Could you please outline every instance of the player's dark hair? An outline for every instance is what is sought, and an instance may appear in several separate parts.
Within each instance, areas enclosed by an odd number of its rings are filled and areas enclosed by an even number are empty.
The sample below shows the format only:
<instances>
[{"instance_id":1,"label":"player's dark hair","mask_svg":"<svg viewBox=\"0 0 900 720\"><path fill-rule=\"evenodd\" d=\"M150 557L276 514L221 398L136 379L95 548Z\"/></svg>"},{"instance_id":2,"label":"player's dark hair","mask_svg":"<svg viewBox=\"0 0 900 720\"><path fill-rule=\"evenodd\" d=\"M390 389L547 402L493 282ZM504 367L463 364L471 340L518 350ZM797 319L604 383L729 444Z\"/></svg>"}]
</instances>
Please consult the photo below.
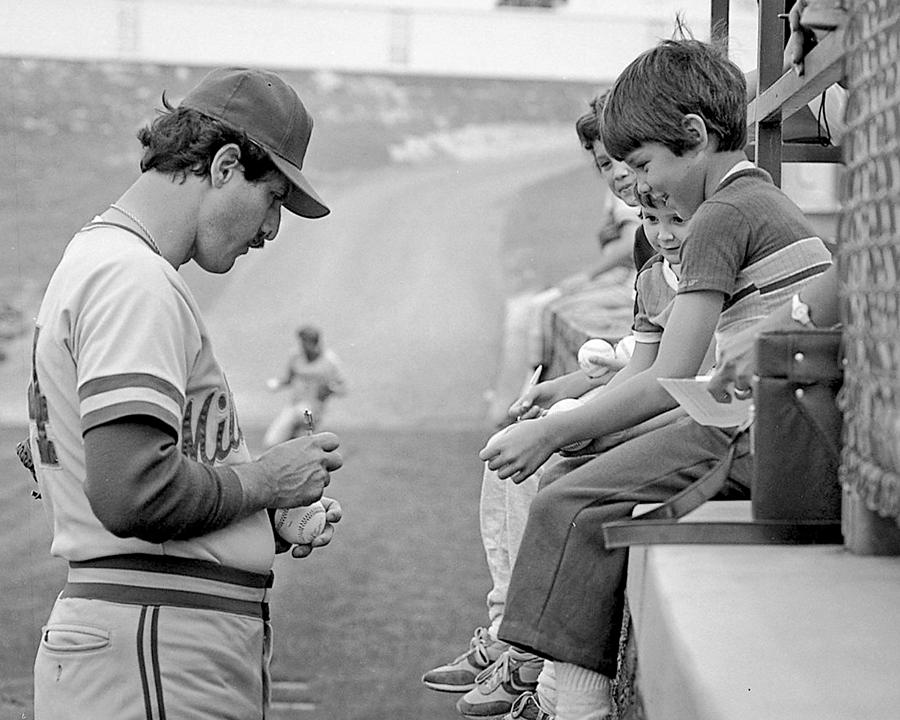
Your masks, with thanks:
<instances>
[{"instance_id":1,"label":"player's dark hair","mask_svg":"<svg viewBox=\"0 0 900 720\"><path fill-rule=\"evenodd\" d=\"M691 39L664 40L632 61L616 80L607 97L601 120L601 140L611 157L621 160L642 144L660 143L678 156L695 146L696 138L682 125L685 114L696 114L702 118L709 133L717 138L719 151L743 150L747 139L746 116L746 82L743 73L718 46Z\"/></svg>"},{"instance_id":2,"label":"player's dark hair","mask_svg":"<svg viewBox=\"0 0 900 720\"><path fill-rule=\"evenodd\" d=\"M230 143L236 144L240 150L240 159L245 179L251 182L262 180L277 169L265 151L243 132L217 120L189 108L173 107L163 92L162 101L165 110L147 126L138 131L137 136L145 150L140 163L141 171L155 170L185 179L189 172L200 177L208 174L214 154L223 146Z\"/></svg>"},{"instance_id":3,"label":"player's dark hair","mask_svg":"<svg viewBox=\"0 0 900 720\"><path fill-rule=\"evenodd\" d=\"M579 140L583 148L590 152L593 150L593 144L600 139L600 122L608 91L604 92L596 96L590 101L588 110L576 120L575 127Z\"/></svg>"}]
</instances>

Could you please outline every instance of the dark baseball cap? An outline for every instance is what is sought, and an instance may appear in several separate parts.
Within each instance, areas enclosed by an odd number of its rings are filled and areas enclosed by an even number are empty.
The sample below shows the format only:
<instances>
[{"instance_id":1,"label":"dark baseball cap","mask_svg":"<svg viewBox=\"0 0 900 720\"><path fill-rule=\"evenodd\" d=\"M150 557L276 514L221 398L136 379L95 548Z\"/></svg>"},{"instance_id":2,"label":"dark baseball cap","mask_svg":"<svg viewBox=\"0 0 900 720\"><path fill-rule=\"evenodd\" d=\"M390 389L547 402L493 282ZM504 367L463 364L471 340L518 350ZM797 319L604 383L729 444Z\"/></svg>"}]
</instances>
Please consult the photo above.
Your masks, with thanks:
<instances>
[{"instance_id":1,"label":"dark baseball cap","mask_svg":"<svg viewBox=\"0 0 900 720\"><path fill-rule=\"evenodd\" d=\"M192 109L223 122L246 133L248 137L265 150L275 165L289 180L293 186L283 206L295 214L309 218L320 218L331 212L301 172L303 162L313 127L313 121L296 92L276 74L265 70L242 68L221 68L212 71L193 89L183 99L179 106Z\"/></svg>"}]
</instances>

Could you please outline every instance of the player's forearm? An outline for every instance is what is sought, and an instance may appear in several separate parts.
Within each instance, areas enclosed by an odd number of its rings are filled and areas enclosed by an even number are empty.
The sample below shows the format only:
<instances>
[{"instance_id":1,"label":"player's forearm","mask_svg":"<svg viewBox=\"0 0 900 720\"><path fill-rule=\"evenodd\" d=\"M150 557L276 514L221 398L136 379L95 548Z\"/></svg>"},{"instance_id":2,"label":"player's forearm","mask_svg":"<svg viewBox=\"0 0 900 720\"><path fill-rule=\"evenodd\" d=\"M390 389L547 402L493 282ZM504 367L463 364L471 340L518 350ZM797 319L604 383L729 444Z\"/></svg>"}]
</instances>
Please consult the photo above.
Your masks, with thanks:
<instances>
[{"instance_id":1,"label":"player's forearm","mask_svg":"<svg viewBox=\"0 0 900 720\"><path fill-rule=\"evenodd\" d=\"M172 436L157 426L139 421L120 421L91 429L85 435L86 470L85 491L94 513L108 530L119 537L136 537L154 543L200 536L226 526L244 515L242 485L234 471L225 466L211 467L184 457Z\"/></svg>"}]
</instances>

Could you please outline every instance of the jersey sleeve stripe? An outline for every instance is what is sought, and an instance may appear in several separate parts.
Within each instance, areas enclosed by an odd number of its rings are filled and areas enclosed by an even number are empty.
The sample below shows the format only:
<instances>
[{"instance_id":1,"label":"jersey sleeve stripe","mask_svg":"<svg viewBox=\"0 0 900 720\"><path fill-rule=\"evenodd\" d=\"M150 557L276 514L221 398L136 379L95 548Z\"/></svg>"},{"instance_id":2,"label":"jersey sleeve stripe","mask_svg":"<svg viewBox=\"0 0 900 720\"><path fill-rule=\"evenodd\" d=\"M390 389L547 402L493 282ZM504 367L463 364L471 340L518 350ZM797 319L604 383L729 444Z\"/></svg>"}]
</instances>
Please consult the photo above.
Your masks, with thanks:
<instances>
[{"instance_id":1,"label":"jersey sleeve stripe","mask_svg":"<svg viewBox=\"0 0 900 720\"><path fill-rule=\"evenodd\" d=\"M181 422L180 417L151 402L141 401L131 401L112 405L107 405L93 411L82 413L82 433L100 425L127 417L134 416L150 416L158 419L170 427L177 433L180 429Z\"/></svg>"},{"instance_id":2,"label":"jersey sleeve stripe","mask_svg":"<svg viewBox=\"0 0 900 720\"><path fill-rule=\"evenodd\" d=\"M125 388L147 388L155 391L169 398L181 409L184 405L184 395L171 383L157 376L147 373L124 373L95 378L84 383L78 389L79 400L83 403L88 398L114 390Z\"/></svg>"}]
</instances>

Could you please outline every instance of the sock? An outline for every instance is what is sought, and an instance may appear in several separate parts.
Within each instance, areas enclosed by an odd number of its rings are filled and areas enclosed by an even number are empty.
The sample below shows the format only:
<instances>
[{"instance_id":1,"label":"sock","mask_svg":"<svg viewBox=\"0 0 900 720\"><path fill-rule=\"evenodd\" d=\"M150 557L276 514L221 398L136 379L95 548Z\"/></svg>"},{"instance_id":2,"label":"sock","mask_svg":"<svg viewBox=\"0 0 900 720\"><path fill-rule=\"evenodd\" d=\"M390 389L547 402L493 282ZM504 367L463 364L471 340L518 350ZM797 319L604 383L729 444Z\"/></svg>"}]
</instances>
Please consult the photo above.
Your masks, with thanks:
<instances>
[{"instance_id":1,"label":"sock","mask_svg":"<svg viewBox=\"0 0 900 720\"><path fill-rule=\"evenodd\" d=\"M544 711L551 715L555 715L557 695L557 687L554 664L551 660L545 660L540 674L538 678L538 682L536 693L539 705Z\"/></svg>"},{"instance_id":2,"label":"sock","mask_svg":"<svg viewBox=\"0 0 900 720\"><path fill-rule=\"evenodd\" d=\"M569 663L556 662L555 669L558 691L556 706L556 720L603 720L609 717L611 710L610 690L611 682L609 678L597 672Z\"/></svg>"}]
</instances>

